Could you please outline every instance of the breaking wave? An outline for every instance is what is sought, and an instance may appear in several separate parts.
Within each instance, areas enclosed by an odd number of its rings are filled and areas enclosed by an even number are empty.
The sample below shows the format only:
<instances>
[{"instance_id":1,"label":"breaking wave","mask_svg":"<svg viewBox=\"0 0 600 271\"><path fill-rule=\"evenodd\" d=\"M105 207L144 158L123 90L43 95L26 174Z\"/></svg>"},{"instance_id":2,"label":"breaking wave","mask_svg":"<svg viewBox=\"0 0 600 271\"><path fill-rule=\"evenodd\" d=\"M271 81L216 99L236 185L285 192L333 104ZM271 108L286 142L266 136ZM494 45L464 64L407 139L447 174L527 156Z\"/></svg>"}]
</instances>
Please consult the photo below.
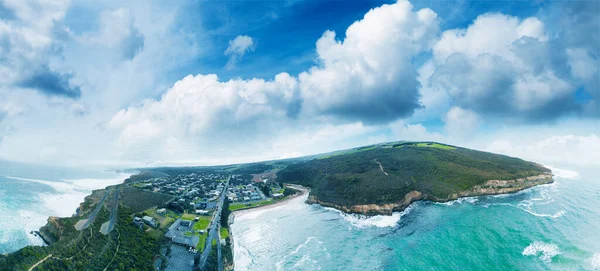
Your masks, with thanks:
<instances>
[{"instance_id":1,"label":"breaking wave","mask_svg":"<svg viewBox=\"0 0 600 271\"><path fill-rule=\"evenodd\" d=\"M325 209L333 211L338 213L342 216L344 220L348 222L353 226L358 228L377 227L383 228L386 227L395 227L403 216L411 212L414 207L411 205L401 212L393 212L392 215L384 215L368 216L356 214L348 214L333 208L328 207L324 207Z\"/></svg>"},{"instance_id":2,"label":"breaking wave","mask_svg":"<svg viewBox=\"0 0 600 271\"><path fill-rule=\"evenodd\" d=\"M540 242L539 241L535 241L528 246L523 250L522 255L527 256L539 256L539 260L540 259L546 262L550 262L554 256L561 254L559 248L556 244Z\"/></svg>"}]
</instances>

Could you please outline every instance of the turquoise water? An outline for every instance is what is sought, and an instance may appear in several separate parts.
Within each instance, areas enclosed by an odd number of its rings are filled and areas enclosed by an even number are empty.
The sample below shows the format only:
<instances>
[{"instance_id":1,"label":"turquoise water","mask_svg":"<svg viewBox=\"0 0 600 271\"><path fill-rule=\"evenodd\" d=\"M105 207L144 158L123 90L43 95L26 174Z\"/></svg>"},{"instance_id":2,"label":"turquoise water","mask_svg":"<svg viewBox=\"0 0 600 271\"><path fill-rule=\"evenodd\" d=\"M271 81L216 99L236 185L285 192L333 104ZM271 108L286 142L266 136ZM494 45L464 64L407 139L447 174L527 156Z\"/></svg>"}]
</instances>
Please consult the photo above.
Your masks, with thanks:
<instances>
[{"instance_id":1,"label":"turquoise water","mask_svg":"<svg viewBox=\"0 0 600 271\"><path fill-rule=\"evenodd\" d=\"M581 170L579 176L565 172L555 178L555 183L537 187L514 194L508 195L467 198L444 204L418 202L402 213L396 213L392 216L381 216L366 218L353 215L345 215L333 209L303 203L304 198L299 198L286 205L237 215L233 226L236 270L600 270L600 174L594 169L588 169L587 173Z\"/></svg>"},{"instance_id":2,"label":"turquoise water","mask_svg":"<svg viewBox=\"0 0 600 271\"><path fill-rule=\"evenodd\" d=\"M29 245L43 245L42 240L30 234L30 231L35 231L45 224L48 216L71 216L82 201L93 189L102 188L107 185L122 182L127 175L117 174L109 172L77 169L58 168L9 163L0 160L0 253L8 253Z\"/></svg>"}]
</instances>

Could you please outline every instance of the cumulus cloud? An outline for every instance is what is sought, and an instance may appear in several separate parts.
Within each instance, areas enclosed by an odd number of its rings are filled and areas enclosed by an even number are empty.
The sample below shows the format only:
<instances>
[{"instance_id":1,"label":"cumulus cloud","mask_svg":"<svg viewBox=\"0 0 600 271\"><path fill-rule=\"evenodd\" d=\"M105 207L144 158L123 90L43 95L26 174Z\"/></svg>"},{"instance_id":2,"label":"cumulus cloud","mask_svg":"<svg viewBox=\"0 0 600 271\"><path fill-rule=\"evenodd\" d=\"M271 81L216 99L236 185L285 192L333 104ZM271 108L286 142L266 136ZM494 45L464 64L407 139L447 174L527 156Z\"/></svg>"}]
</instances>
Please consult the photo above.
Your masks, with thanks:
<instances>
[{"instance_id":1,"label":"cumulus cloud","mask_svg":"<svg viewBox=\"0 0 600 271\"><path fill-rule=\"evenodd\" d=\"M48 95L78 98L81 92L80 88L69 82L72 76L70 73L58 70L50 65L51 60L59 58L64 46L64 42L69 36L68 29L62 24L69 1L19 1L7 0L2 3L3 14L9 15L0 17L0 86L15 88L30 88Z\"/></svg>"},{"instance_id":2,"label":"cumulus cloud","mask_svg":"<svg viewBox=\"0 0 600 271\"><path fill-rule=\"evenodd\" d=\"M120 143L137 142L138 136L148 140L149 136L160 137L176 134L184 136L194 135L204 137L226 131L243 131L251 137L254 133L269 137L297 121L308 120L320 122L337 121L355 123L376 124L410 115L418 106L418 75L411 63L414 56L431 47L438 32L438 16L429 9L414 11L406 0L392 5L387 5L371 10L360 20L348 27L344 41L336 41L334 32L326 31L316 44L319 64L296 77L281 72L272 80L259 79L219 81L216 75L191 75L179 81L158 100L148 100L139 105L122 110L112 117L109 126L120 131ZM250 37L241 36L232 41L226 53L235 56L242 56L254 42ZM153 132L140 135L133 131L145 129Z\"/></svg>"},{"instance_id":3,"label":"cumulus cloud","mask_svg":"<svg viewBox=\"0 0 600 271\"><path fill-rule=\"evenodd\" d=\"M434 47L433 53L436 69L430 79L431 87L446 90L456 105L486 116L507 117L513 120L530 121L544 121L553 119L578 109L573 96L577 87L571 80L556 69L552 62L554 51L550 48L544 24L536 18L519 19L515 17L499 14L485 14L480 16L466 29L446 30Z\"/></svg>"},{"instance_id":4,"label":"cumulus cloud","mask_svg":"<svg viewBox=\"0 0 600 271\"><path fill-rule=\"evenodd\" d=\"M347 30L343 41L336 40L334 31L327 31L317 42L318 65L299 75L305 109L322 114L327 114L354 121L359 120L368 123L382 123L411 115L418 106L419 90L418 74L412 64L412 58L430 47L438 32L438 17L431 9L414 10L409 1L400 1L391 5L386 5L370 10L363 19L352 24Z\"/></svg>"},{"instance_id":5,"label":"cumulus cloud","mask_svg":"<svg viewBox=\"0 0 600 271\"><path fill-rule=\"evenodd\" d=\"M256 45L253 38L249 36L245 35L239 35L234 39L229 41L229 45L223 54L230 57L226 65L226 69L234 69L238 63L247 52L250 52L255 50Z\"/></svg>"}]
</instances>

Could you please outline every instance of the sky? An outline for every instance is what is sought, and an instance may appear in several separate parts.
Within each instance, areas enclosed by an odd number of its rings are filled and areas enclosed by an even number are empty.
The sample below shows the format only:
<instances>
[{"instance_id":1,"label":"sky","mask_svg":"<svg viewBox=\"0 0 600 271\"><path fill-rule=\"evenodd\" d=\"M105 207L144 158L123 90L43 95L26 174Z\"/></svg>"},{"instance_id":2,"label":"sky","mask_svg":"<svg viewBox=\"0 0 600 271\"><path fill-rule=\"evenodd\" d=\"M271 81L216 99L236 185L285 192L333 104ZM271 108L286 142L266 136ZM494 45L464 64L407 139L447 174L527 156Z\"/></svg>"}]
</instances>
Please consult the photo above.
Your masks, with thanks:
<instances>
[{"instance_id":1,"label":"sky","mask_svg":"<svg viewBox=\"0 0 600 271\"><path fill-rule=\"evenodd\" d=\"M429 140L506 154L546 164L600 165L600 2L596 1L334 1L291 0L283 1L92 1L0 0L0 159L24 162L70 166L133 167L164 165L198 165L227 164L294 157L383 142L403 140Z\"/></svg>"}]
</instances>

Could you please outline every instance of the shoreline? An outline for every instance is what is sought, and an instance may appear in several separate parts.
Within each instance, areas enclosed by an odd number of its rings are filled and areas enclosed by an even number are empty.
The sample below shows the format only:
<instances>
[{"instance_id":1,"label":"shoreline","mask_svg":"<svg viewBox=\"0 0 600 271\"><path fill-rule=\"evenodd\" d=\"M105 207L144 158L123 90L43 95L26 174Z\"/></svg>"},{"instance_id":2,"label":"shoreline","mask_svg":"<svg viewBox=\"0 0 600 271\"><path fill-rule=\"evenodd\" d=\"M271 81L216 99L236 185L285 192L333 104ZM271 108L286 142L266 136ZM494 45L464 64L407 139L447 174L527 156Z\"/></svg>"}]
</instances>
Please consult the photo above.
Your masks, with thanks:
<instances>
[{"instance_id":1,"label":"shoreline","mask_svg":"<svg viewBox=\"0 0 600 271\"><path fill-rule=\"evenodd\" d=\"M306 187L299 185L287 185L292 188L300 191L300 193L288 196L288 197L280 201L274 203L261 206L251 207L234 211L230 213L235 216L241 215L255 211L271 209L276 207L286 205L292 200L305 195L309 193L310 189Z\"/></svg>"},{"instance_id":2,"label":"shoreline","mask_svg":"<svg viewBox=\"0 0 600 271\"><path fill-rule=\"evenodd\" d=\"M419 201L428 201L440 203L450 202L462 198L481 196L500 195L514 194L527 189L541 185L554 183L553 173L544 173L538 175L514 179L515 180L489 180L485 183L481 185L477 185L468 190L452 194L445 198L439 198L426 194L424 194L419 191L411 191L405 194L403 199L399 201L381 204L358 204L350 206L344 206L320 200L316 195L310 195L307 200L307 204L318 204L324 207L328 207L333 208L347 214L355 214L369 216L385 215L389 216L396 212L401 212L407 209L413 203Z\"/></svg>"}]
</instances>

